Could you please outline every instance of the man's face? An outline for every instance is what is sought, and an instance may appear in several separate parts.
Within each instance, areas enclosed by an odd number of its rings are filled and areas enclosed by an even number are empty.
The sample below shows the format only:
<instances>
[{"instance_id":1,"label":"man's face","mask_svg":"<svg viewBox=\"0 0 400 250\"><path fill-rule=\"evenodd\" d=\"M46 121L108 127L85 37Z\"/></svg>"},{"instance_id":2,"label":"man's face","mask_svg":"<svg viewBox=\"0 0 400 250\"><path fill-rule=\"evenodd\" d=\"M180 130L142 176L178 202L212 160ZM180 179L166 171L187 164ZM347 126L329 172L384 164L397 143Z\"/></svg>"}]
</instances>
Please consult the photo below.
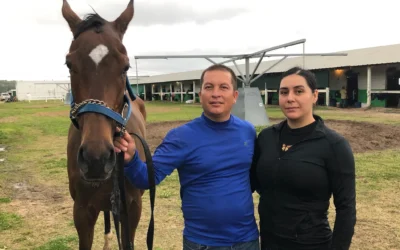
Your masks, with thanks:
<instances>
[{"instance_id":1,"label":"man's face","mask_svg":"<svg viewBox=\"0 0 400 250\"><path fill-rule=\"evenodd\" d=\"M213 118L217 120L224 120L229 119L230 114L232 107L235 103L238 96L238 91L233 88L231 75L228 71L220 70L215 70L211 71L207 71L204 76L201 90L199 94L201 104L206 115Z\"/></svg>"}]
</instances>

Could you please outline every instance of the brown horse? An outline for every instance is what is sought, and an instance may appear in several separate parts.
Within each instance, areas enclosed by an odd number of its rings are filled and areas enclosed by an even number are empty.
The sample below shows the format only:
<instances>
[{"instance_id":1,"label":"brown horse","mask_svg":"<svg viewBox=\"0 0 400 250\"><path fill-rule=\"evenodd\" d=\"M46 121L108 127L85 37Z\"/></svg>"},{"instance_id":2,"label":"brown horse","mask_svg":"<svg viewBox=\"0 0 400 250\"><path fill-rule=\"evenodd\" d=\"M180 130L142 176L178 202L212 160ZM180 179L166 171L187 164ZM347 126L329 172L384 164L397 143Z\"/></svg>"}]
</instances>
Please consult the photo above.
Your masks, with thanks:
<instances>
[{"instance_id":1,"label":"brown horse","mask_svg":"<svg viewBox=\"0 0 400 250\"><path fill-rule=\"evenodd\" d=\"M114 185L112 177L116 170L118 157L114 151L113 141L117 125L145 139L145 131L146 112L143 101L137 97L133 102L126 97L127 72L130 67L127 52L122 42L125 33L134 14L133 0L114 22L108 22L97 14L92 14L82 21L65 0L63 0L62 13L70 28L74 38L70 46L66 59L66 64L69 69L73 102L71 113L72 122L69 129L67 152L67 162L70 194L74 202L73 209L73 218L79 238L79 250L92 249L94 229L100 211L104 211L105 225L105 240L104 249L110 249L110 212L113 208L111 202ZM125 180L126 211L128 215L129 221L125 223L121 222L122 244L126 250L128 243L125 239L123 224L129 224L129 242L134 243L135 233L141 216L143 191L136 188ZM135 138L141 160L146 160L144 149L139 141ZM113 118L119 116L122 124L125 112L125 118L129 116L125 127L120 124ZM81 110L86 109L85 113Z\"/></svg>"}]
</instances>

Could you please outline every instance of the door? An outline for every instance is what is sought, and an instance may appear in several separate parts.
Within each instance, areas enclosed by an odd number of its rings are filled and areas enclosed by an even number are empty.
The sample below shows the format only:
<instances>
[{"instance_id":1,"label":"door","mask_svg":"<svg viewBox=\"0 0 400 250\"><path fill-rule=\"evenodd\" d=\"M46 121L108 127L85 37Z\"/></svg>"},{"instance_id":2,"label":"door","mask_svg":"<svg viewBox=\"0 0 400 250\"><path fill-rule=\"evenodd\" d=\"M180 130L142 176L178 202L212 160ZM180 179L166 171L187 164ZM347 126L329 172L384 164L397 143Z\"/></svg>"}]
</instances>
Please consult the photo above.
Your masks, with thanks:
<instances>
[{"instance_id":1,"label":"door","mask_svg":"<svg viewBox=\"0 0 400 250\"><path fill-rule=\"evenodd\" d=\"M354 106L355 102L358 102L358 73L353 73L347 76L347 86L348 104L350 106Z\"/></svg>"},{"instance_id":2,"label":"door","mask_svg":"<svg viewBox=\"0 0 400 250\"><path fill-rule=\"evenodd\" d=\"M387 72L387 90L392 90L399 91L400 89L400 71L397 70L393 72ZM400 94L386 94L386 107L390 108L397 107L399 106L400 102Z\"/></svg>"}]
</instances>

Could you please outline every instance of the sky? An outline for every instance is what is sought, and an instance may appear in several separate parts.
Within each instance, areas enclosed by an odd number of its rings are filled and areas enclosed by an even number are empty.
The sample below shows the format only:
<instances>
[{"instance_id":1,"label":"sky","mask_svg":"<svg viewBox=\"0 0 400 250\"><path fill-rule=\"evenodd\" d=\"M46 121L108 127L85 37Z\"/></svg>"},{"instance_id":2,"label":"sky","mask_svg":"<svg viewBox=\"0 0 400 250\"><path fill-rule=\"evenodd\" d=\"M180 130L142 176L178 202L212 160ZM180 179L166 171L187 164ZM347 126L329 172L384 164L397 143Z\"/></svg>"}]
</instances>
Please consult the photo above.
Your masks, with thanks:
<instances>
[{"instance_id":1,"label":"sky","mask_svg":"<svg viewBox=\"0 0 400 250\"><path fill-rule=\"evenodd\" d=\"M132 63L128 75L136 75L135 55L231 54L249 53L301 39L306 39L305 49L306 53L326 53L400 43L400 34L398 30L398 9L392 0L368 1L357 1L283 0L277 1L255 0L135 0L135 15L129 26L123 41ZM0 47L0 80L68 80L69 73L64 63L72 39L72 35L61 13L62 0L9 0L0 2L1 40ZM204 59L142 59L136 61L139 75L150 75L202 69L212 64ZM130 0L69 0L70 7L82 18L94 10L109 22L115 20L126 7ZM296 45L288 48L273 51L268 53L302 53L303 45ZM245 63L242 59L238 64Z\"/></svg>"}]
</instances>

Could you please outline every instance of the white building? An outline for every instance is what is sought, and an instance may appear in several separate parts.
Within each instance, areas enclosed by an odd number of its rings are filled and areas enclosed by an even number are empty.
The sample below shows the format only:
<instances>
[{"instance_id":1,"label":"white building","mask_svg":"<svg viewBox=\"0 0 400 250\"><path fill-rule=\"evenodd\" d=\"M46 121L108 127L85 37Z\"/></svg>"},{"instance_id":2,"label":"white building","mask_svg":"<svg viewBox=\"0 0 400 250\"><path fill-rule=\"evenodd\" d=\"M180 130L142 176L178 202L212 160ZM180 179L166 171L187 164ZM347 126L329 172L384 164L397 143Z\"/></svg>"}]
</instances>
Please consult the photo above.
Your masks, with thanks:
<instances>
[{"instance_id":1,"label":"white building","mask_svg":"<svg viewBox=\"0 0 400 250\"><path fill-rule=\"evenodd\" d=\"M70 88L70 81L64 81L17 81L16 86L16 93L18 100L38 100L59 99L65 99L66 95Z\"/></svg>"},{"instance_id":2,"label":"white building","mask_svg":"<svg viewBox=\"0 0 400 250\"><path fill-rule=\"evenodd\" d=\"M60 80L58 81L17 81L16 88L16 93L18 100L36 100L57 99L61 99L65 98L67 93L69 92L71 87L69 80ZM135 85L138 80L137 80L136 76L128 76L129 80L136 94L136 90ZM139 76L139 81L146 78L148 76Z\"/></svg>"}]
</instances>

